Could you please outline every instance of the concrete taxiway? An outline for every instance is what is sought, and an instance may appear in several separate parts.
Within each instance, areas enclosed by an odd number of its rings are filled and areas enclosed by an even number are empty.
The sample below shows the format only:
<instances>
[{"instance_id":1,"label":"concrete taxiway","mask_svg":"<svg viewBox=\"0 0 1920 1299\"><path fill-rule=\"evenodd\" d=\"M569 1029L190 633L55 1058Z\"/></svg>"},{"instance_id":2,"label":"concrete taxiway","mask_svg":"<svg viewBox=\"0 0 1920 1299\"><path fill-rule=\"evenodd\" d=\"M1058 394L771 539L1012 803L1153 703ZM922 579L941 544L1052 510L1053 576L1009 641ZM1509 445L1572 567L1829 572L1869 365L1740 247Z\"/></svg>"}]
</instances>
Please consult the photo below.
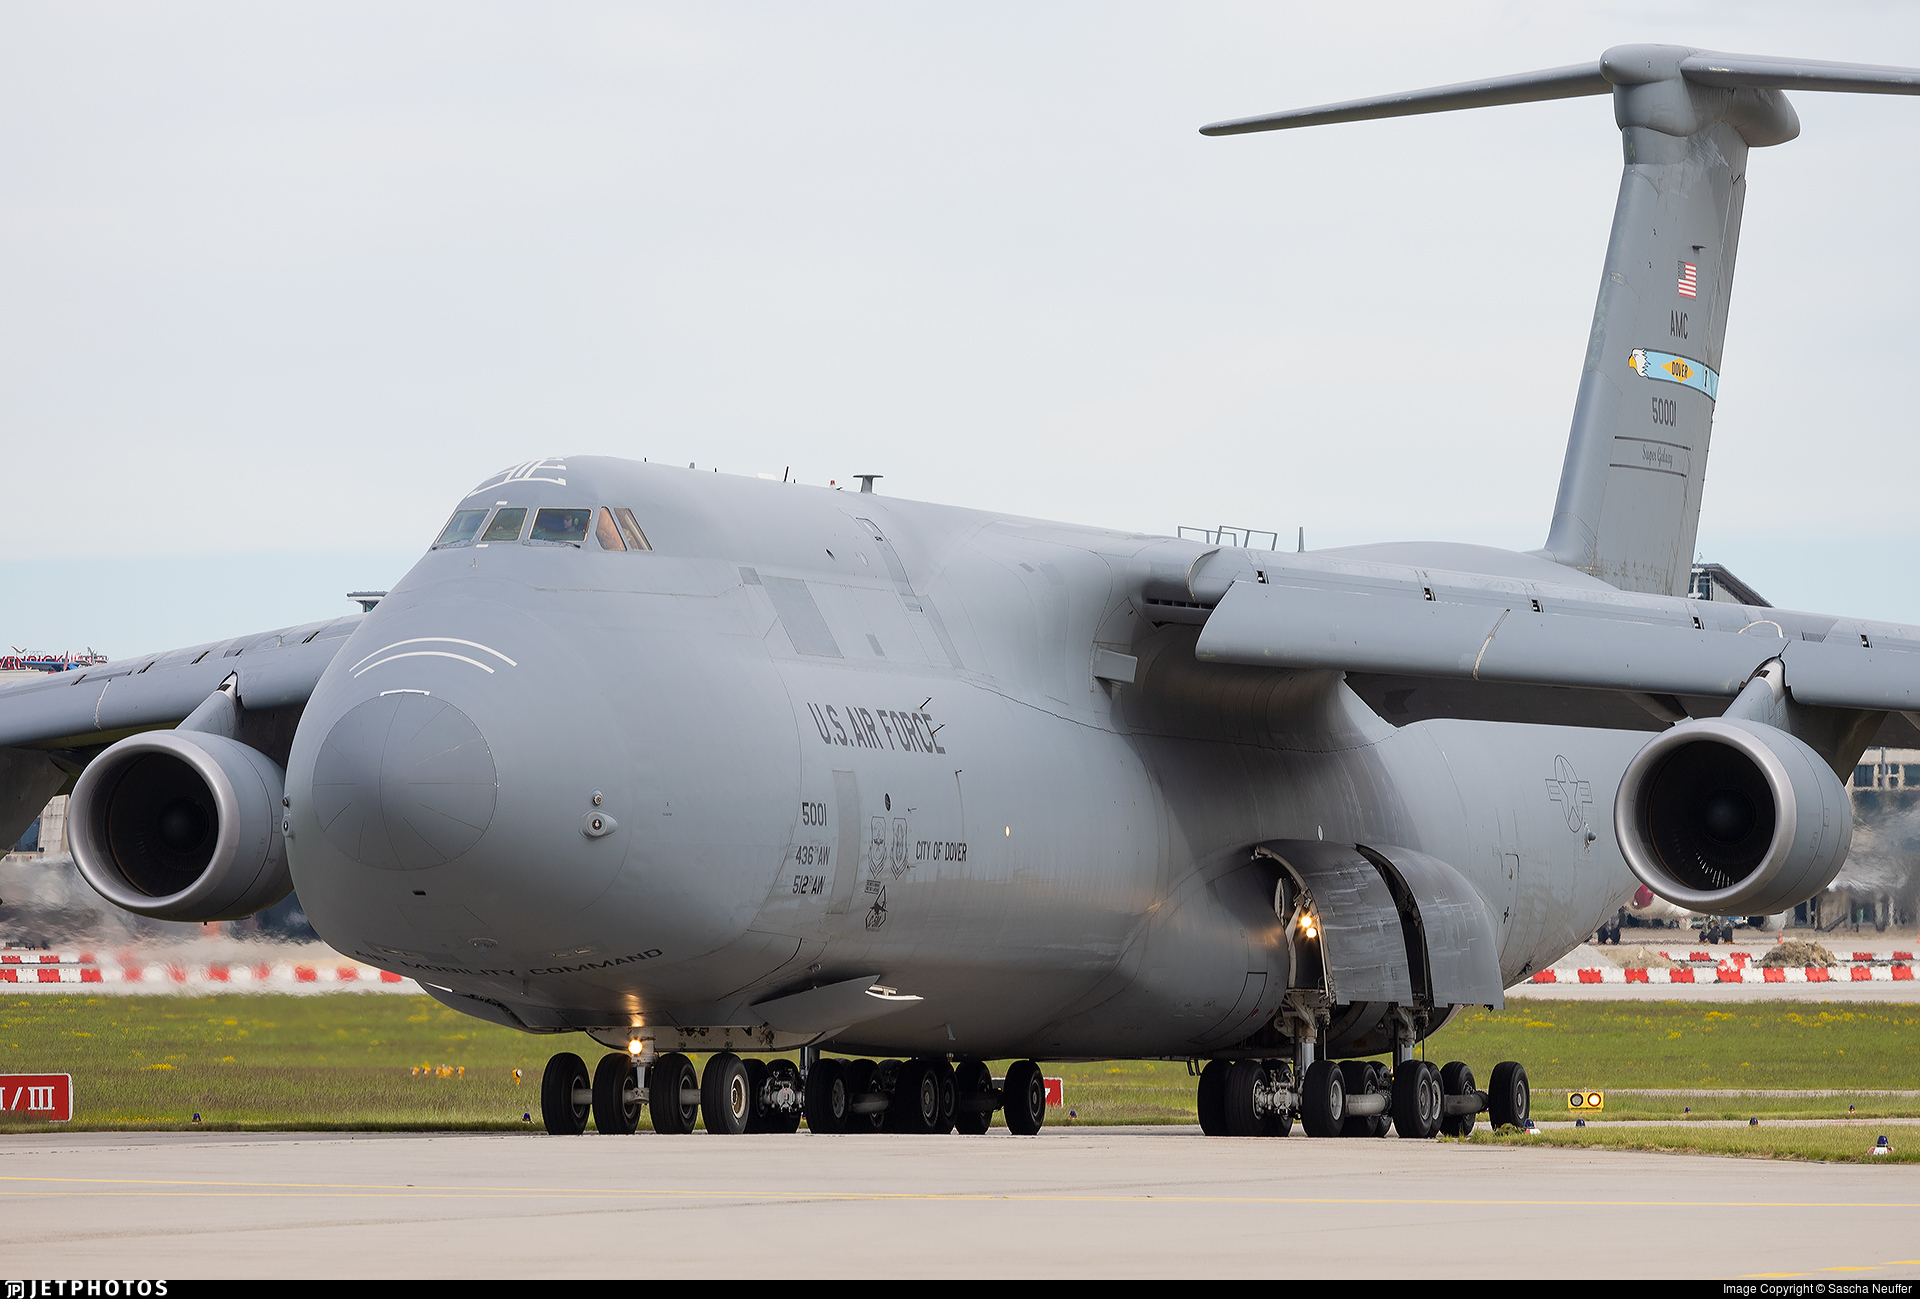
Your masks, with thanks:
<instances>
[{"instance_id":1,"label":"concrete taxiway","mask_svg":"<svg viewBox=\"0 0 1920 1299\"><path fill-rule=\"evenodd\" d=\"M1228 1140L1177 1128L1077 1129L1026 1137L819 1136L551 1138L543 1135L51 1134L0 1138L6 1268L10 1275L77 1277L897 1276L1698 1277L1803 1274L1815 1279L1906 1280L1920 1274L1912 1226L1920 1215L1920 1167L1775 1163L1608 1152L1364 1140Z\"/></svg>"}]
</instances>

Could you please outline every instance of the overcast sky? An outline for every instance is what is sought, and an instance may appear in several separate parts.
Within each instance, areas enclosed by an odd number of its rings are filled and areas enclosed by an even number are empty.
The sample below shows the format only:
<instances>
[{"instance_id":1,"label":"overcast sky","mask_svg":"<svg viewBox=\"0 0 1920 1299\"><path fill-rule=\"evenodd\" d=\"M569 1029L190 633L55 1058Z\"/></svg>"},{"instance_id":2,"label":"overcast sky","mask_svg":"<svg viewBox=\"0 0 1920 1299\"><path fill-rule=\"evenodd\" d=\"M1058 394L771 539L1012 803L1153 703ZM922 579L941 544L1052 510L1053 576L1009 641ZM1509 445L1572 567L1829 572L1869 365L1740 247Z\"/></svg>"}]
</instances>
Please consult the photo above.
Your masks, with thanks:
<instances>
[{"instance_id":1,"label":"overcast sky","mask_svg":"<svg viewBox=\"0 0 1920 1299\"><path fill-rule=\"evenodd\" d=\"M1609 102L1598 98L1227 139L1195 134L1218 118L1593 59L1615 42L1661 41L1756 53L1920 65L1920 8L1910 5L1017 3L117 4L0 2L0 536L0 641L133 653L346 612L345 589L396 582L464 491L500 466L543 455L613 454L823 480L882 471L887 494L1150 531L1221 521L1307 535L1308 546L1433 537L1529 549L1545 539L1621 164ZM1919 299L1920 98L1797 94L1801 139L1754 155L1699 547L1782 605L1920 622L1913 387Z\"/></svg>"}]
</instances>

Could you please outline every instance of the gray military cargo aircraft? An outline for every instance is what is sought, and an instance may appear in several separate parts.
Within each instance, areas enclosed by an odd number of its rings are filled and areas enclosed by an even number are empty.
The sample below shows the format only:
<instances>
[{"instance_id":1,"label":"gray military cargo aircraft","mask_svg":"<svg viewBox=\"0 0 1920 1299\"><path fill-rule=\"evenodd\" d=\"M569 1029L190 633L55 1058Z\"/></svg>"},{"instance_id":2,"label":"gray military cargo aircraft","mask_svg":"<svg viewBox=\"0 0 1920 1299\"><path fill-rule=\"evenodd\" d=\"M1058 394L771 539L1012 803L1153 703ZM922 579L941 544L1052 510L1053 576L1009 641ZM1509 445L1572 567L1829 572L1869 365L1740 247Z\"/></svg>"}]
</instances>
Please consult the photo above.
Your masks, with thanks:
<instances>
[{"instance_id":1,"label":"gray military cargo aircraft","mask_svg":"<svg viewBox=\"0 0 1920 1299\"><path fill-rule=\"evenodd\" d=\"M1626 164L1547 544L1524 554L1458 544L1389 544L1290 554L1112 531L597 457L528 460L465 495L427 553L371 613L96 666L0 692L1 837L18 833L49 794L68 787L75 861L101 895L132 912L187 921L243 917L297 890L315 927L342 952L415 978L447 1006L531 1033L583 1032L612 1050L592 1074L573 1052L554 1055L542 1088L548 1130L632 1132L645 1105L658 1131L841 1131L984 1132L995 1109L1025 1134L1044 1121L1043 1059L1187 1058L1208 1133L1354 1135L1424 1136L1528 1119L1526 1071L1507 1061L1482 1091L1462 1063L1436 1069L1415 1046L1464 1006L1500 1006L1504 989L1573 948L1642 884L1677 905L1718 914L1776 913L1822 889L1844 863L1852 831L1842 777L1868 743L1920 744L1920 628L1686 598L1750 149L1792 140L1799 125L1781 89L1920 93L1920 72L1630 45L1591 64L1215 124L1209 136L1611 93ZM1018 1058L997 1085L984 1061Z\"/></svg>"}]
</instances>

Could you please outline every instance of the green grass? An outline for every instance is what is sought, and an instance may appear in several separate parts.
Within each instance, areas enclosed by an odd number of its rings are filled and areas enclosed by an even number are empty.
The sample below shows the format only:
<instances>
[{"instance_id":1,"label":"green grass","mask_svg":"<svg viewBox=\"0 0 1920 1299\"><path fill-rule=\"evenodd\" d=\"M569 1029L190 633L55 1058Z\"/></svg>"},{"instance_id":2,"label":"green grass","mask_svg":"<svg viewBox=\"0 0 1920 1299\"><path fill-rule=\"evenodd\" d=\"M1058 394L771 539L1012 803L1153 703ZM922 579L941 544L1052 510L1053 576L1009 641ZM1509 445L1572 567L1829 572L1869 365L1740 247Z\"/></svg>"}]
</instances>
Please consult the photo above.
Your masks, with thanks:
<instances>
[{"instance_id":1,"label":"green grass","mask_svg":"<svg viewBox=\"0 0 1920 1299\"><path fill-rule=\"evenodd\" d=\"M539 1126L538 1082L549 1054L567 1049L594 1063L603 1050L580 1034L532 1037L463 1016L424 996L227 994L213 997L32 995L0 999L0 1043L7 1071L73 1073L78 1104L73 1129L189 1128L195 1112L212 1128L387 1129L522 1128L522 1113ZM1464 1014L1428 1043L1429 1059L1466 1059L1485 1087L1495 1061L1517 1058L1528 1067L1539 1118L1565 1118L1564 1089L1597 1087L1608 1091L1607 1124L1681 1117L1734 1118L1841 1117L1851 1101L1858 1117L1920 1115L1920 1098L1864 1096L1734 1098L1709 1094L1725 1088L1920 1089L1920 1006L1748 1002L1726 1010L1683 1003L1534 1002L1500 1012ZM1068 1115L1051 1116L1050 1124L1194 1123L1194 1082L1181 1062L1115 1061L1048 1067L1065 1080ZM41 1122L0 1114L0 1131L40 1128ZM1683 1096L1634 1096L1633 1088L1684 1088Z\"/></svg>"},{"instance_id":2,"label":"green grass","mask_svg":"<svg viewBox=\"0 0 1920 1299\"><path fill-rule=\"evenodd\" d=\"M1920 1163L1920 1129L1894 1128L1887 1132L1894 1150L1890 1156L1870 1156L1868 1152L1880 1133L1871 1127L1769 1128L1702 1129L1675 1125L1635 1125L1620 1124L1582 1129L1551 1129L1530 1137L1510 1129L1497 1133L1479 1131L1467 1140L1475 1144L1522 1145L1631 1150L1784 1160L1866 1163ZM1720 1197L1708 1190L1702 1198L1740 1199L1740 1188L1730 1185Z\"/></svg>"},{"instance_id":3,"label":"green grass","mask_svg":"<svg viewBox=\"0 0 1920 1299\"><path fill-rule=\"evenodd\" d=\"M1428 1041L1429 1059L1466 1059L1486 1086L1485 1062L1520 1060L1536 1089L1602 1088L1797 1089L1920 1089L1920 1004L1767 1002L1731 1003L1724 1009L1684 1002L1530 1002L1497 1012L1475 1011L1464 1013Z\"/></svg>"}]
</instances>

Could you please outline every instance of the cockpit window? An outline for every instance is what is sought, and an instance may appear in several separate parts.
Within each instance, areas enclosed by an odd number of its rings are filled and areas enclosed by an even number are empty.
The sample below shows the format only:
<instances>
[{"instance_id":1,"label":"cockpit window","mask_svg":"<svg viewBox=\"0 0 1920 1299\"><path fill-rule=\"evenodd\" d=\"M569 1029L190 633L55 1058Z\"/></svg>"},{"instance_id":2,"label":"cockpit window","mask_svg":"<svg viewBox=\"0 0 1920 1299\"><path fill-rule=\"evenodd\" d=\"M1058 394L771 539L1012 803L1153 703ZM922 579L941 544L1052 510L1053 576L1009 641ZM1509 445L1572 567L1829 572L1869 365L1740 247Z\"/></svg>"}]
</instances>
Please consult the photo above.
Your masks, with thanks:
<instances>
[{"instance_id":1,"label":"cockpit window","mask_svg":"<svg viewBox=\"0 0 1920 1299\"><path fill-rule=\"evenodd\" d=\"M599 510L598 522L595 531L596 538L603 550L623 552L628 549L610 512L605 506Z\"/></svg>"},{"instance_id":2,"label":"cockpit window","mask_svg":"<svg viewBox=\"0 0 1920 1299\"><path fill-rule=\"evenodd\" d=\"M637 523L630 509L623 507L612 507L611 512L621 534L626 541L628 549L639 551L651 551L653 547Z\"/></svg>"},{"instance_id":3,"label":"cockpit window","mask_svg":"<svg viewBox=\"0 0 1920 1299\"><path fill-rule=\"evenodd\" d=\"M484 509L458 511L452 516L435 544L436 548L471 544L488 512Z\"/></svg>"},{"instance_id":4,"label":"cockpit window","mask_svg":"<svg viewBox=\"0 0 1920 1299\"><path fill-rule=\"evenodd\" d=\"M586 536L593 512L591 508L559 508L549 507L538 510L528 539L530 543L581 545Z\"/></svg>"},{"instance_id":5,"label":"cockpit window","mask_svg":"<svg viewBox=\"0 0 1920 1299\"><path fill-rule=\"evenodd\" d=\"M500 509L495 515L480 539L483 543L498 542L510 542L518 540L527 512L525 508Z\"/></svg>"}]
</instances>

